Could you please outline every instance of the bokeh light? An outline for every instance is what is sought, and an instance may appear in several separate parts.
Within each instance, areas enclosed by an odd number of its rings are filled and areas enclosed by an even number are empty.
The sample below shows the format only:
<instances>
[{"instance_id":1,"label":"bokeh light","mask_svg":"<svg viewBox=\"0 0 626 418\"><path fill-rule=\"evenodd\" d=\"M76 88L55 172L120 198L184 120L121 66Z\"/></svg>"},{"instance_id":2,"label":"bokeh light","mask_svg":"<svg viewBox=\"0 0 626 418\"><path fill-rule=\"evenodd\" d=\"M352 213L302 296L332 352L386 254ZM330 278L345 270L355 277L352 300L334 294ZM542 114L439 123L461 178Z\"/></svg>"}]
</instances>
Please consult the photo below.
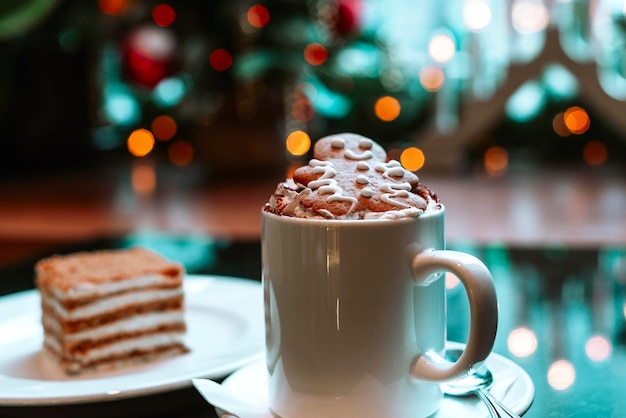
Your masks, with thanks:
<instances>
[{"instance_id":1,"label":"bokeh light","mask_svg":"<svg viewBox=\"0 0 626 418\"><path fill-rule=\"evenodd\" d=\"M153 120L151 125L151 129L154 135L157 139L165 141L171 139L176 133L177 129L177 125L174 119L167 115L160 115Z\"/></svg>"},{"instance_id":2,"label":"bokeh light","mask_svg":"<svg viewBox=\"0 0 626 418\"><path fill-rule=\"evenodd\" d=\"M605 144L598 140L592 140L585 145L583 149L583 159L588 165L597 166L604 164L608 158L608 150Z\"/></svg>"},{"instance_id":3,"label":"bokeh light","mask_svg":"<svg viewBox=\"0 0 626 418\"><path fill-rule=\"evenodd\" d=\"M431 57L435 61L439 63L445 63L450 61L454 57L456 48L454 40L450 36L446 35L438 35L433 37L429 43L428 50Z\"/></svg>"},{"instance_id":4,"label":"bokeh light","mask_svg":"<svg viewBox=\"0 0 626 418\"><path fill-rule=\"evenodd\" d=\"M488 3L484 0L467 0L464 5L463 10L463 20L466 26L472 31L477 32L481 31L487 27L491 21L492 15L491 9Z\"/></svg>"},{"instance_id":5,"label":"bokeh light","mask_svg":"<svg viewBox=\"0 0 626 418\"><path fill-rule=\"evenodd\" d=\"M611 357L612 349L612 344L606 337L598 335L594 335L588 339L585 345L585 352L588 357L593 361L597 362L601 362L606 360Z\"/></svg>"},{"instance_id":6,"label":"bokeh light","mask_svg":"<svg viewBox=\"0 0 626 418\"><path fill-rule=\"evenodd\" d=\"M327 57L327 52L326 48L322 45L318 43L309 43L304 49L304 58L306 62L312 65L317 66L321 65L326 61Z\"/></svg>"},{"instance_id":7,"label":"bokeh light","mask_svg":"<svg viewBox=\"0 0 626 418\"><path fill-rule=\"evenodd\" d=\"M400 114L401 110L401 106L398 100L390 96L383 96L376 101L374 108L375 113L377 117L383 121L388 122L395 120Z\"/></svg>"},{"instance_id":8,"label":"bokeh light","mask_svg":"<svg viewBox=\"0 0 626 418\"><path fill-rule=\"evenodd\" d=\"M154 22L159 26L163 27L167 27L173 24L176 18L176 14L174 9L170 5L166 4L158 4L153 8L152 13L152 17Z\"/></svg>"},{"instance_id":9,"label":"bokeh light","mask_svg":"<svg viewBox=\"0 0 626 418\"><path fill-rule=\"evenodd\" d=\"M536 352L538 341L536 335L531 329L524 327L519 327L513 330L512 330L507 339L507 346L510 352L517 357L528 357Z\"/></svg>"},{"instance_id":10,"label":"bokeh light","mask_svg":"<svg viewBox=\"0 0 626 418\"><path fill-rule=\"evenodd\" d=\"M292 116L297 120L301 122L309 122L315 115L315 109L310 101L306 98L300 98L295 101L292 107Z\"/></svg>"},{"instance_id":11,"label":"bokeh light","mask_svg":"<svg viewBox=\"0 0 626 418\"><path fill-rule=\"evenodd\" d=\"M410 171L417 171L422 168L425 162L425 157L423 152L419 149L415 147L409 147L402 151L400 158L400 162L404 168Z\"/></svg>"},{"instance_id":12,"label":"bokeh light","mask_svg":"<svg viewBox=\"0 0 626 418\"><path fill-rule=\"evenodd\" d=\"M525 34L535 33L545 29L547 27L550 18L549 13L545 5L539 0L515 0L512 7L512 14L511 18L514 29L520 33Z\"/></svg>"},{"instance_id":13,"label":"bokeh light","mask_svg":"<svg viewBox=\"0 0 626 418\"><path fill-rule=\"evenodd\" d=\"M430 92L434 92L440 90L444 83L445 79L444 73L442 69L435 65L428 65L421 69L419 75L420 83L426 90Z\"/></svg>"},{"instance_id":14,"label":"bokeh light","mask_svg":"<svg viewBox=\"0 0 626 418\"><path fill-rule=\"evenodd\" d=\"M582 134L588 130L590 126L590 119L586 111L582 108L578 106L573 106L564 111L564 121L567 128L574 134Z\"/></svg>"},{"instance_id":15,"label":"bokeh light","mask_svg":"<svg viewBox=\"0 0 626 418\"><path fill-rule=\"evenodd\" d=\"M128 0L99 0L98 5L101 12L108 15L118 15L125 11L127 7Z\"/></svg>"},{"instance_id":16,"label":"bokeh light","mask_svg":"<svg viewBox=\"0 0 626 418\"><path fill-rule=\"evenodd\" d=\"M227 70L231 67L232 63L232 56L230 52L225 49L220 48L213 51L210 55L209 59L211 67L217 71L222 72Z\"/></svg>"},{"instance_id":17,"label":"bokeh light","mask_svg":"<svg viewBox=\"0 0 626 418\"><path fill-rule=\"evenodd\" d=\"M133 191L138 195L143 196L147 196L152 194L156 187L156 171L153 162L148 160L141 160L135 162L132 167L131 174L131 186Z\"/></svg>"},{"instance_id":18,"label":"bokeh light","mask_svg":"<svg viewBox=\"0 0 626 418\"><path fill-rule=\"evenodd\" d=\"M295 156L300 156L305 154L309 151L311 144L311 140L309 136L306 132L299 130L290 133L286 139L285 143L287 151L291 154Z\"/></svg>"},{"instance_id":19,"label":"bokeh light","mask_svg":"<svg viewBox=\"0 0 626 418\"><path fill-rule=\"evenodd\" d=\"M269 23L270 18L270 14L268 10L264 5L257 4L250 7L247 12L247 17L248 23L252 26L256 28L261 28L265 26Z\"/></svg>"},{"instance_id":20,"label":"bokeh light","mask_svg":"<svg viewBox=\"0 0 626 418\"><path fill-rule=\"evenodd\" d=\"M450 272L446 272L445 275L445 287L448 289L452 289L457 287L460 283L460 279L454 274Z\"/></svg>"},{"instance_id":21,"label":"bokeh light","mask_svg":"<svg viewBox=\"0 0 626 418\"><path fill-rule=\"evenodd\" d=\"M153 149L155 140L153 134L149 131L145 129L137 129L131 133L127 140L127 145L128 149L133 155L138 157L142 157L150 153Z\"/></svg>"},{"instance_id":22,"label":"bokeh light","mask_svg":"<svg viewBox=\"0 0 626 418\"><path fill-rule=\"evenodd\" d=\"M193 148L189 142L184 140L177 140L171 144L168 148L168 157L170 161L174 164L178 166L184 166L189 164L193 160L194 152Z\"/></svg>"},{"instance_id":23,"label":"bokeh light","mask_svg":"<svg viewBox=\"0 0 626 418\"><path fill-rule=\"evenodd\" d=\"M505 174L507 170L509 162L509 158L508 153L505 149L499 146L493 146L488 148L484 155L484 167L486 172L491 176L499 176Z\"/></svg>"},{"instance_id":24,"label":"bokeh light","mask_svg":"<svg viewBox=\"0 0 626 418\"><path fill-rule=\"evenodd\" d=\"M553 129L558 135L562 137L566 137L571 135L571 131L569 130L565 124L564 117L564 112L559 112L553 119L552 123Z\"/></svg>"},{"instance_id":25,"label":"bokeh light","mask_svg":"<svg viewBox=\"0 0 626 418\"><path fill-rule=\"evenodd\" d=\"M553 388L557 390L565 390L572 386L575 381L576 377L575 369L571 362L564 359L559 359L552 363L549 368L547 376L548 384Z\"/></svg>"}]
</instances>

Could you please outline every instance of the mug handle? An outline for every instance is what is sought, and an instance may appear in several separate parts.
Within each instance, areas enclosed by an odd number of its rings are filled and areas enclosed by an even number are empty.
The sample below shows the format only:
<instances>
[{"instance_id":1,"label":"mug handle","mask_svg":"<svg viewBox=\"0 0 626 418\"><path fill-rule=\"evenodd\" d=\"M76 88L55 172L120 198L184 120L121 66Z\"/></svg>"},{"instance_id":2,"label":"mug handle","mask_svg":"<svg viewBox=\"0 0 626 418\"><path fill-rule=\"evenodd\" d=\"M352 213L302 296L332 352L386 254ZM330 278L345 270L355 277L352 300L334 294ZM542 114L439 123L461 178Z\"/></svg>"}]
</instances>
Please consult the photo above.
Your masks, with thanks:
<instances>
[{"instance_id":1,"label":"mug handle","mask_svg":"<svg viewBox=\"0 0 626 418\"><path fill-rule=\"evenodd\" d=\"M466 253L448 250L426 249L413 256L411 263L412 273L417 284L425 286L430 283L428 279L435 277L433 273L443 271L451 272L457 276L465 288L469 300L470 318L470 327L467 344L462 354L455 363L444 360L436 351L430 351L416 356L411 367L411 373L415 378L428 381L442 381L456 378L466 373L476 364L484 361L492 351L496 336L498 317L498 310L496 294L491 274L485 265L477 258Z\"/></svg>"}]
</instances>

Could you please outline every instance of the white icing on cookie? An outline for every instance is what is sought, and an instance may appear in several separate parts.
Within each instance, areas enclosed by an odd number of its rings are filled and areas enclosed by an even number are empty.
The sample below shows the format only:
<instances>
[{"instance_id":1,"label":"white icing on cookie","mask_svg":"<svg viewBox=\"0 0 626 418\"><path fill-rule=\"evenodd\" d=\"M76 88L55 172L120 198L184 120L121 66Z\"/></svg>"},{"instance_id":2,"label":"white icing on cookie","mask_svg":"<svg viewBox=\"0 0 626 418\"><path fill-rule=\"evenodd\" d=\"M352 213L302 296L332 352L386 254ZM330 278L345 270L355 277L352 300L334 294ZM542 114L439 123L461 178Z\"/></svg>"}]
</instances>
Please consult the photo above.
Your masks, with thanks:
<instances>
[{"instance_id":1,"label":"white icing on cookie","mask_svg":"<svg viewBox=\"0 0 626 418\"><path fill-rule=\"evenodd\" d=\"M372 159L373 157L373 153L369 150L365 151L361 153L357 153L351 150L346 150L344 154L347 159L356 160L363 160Z\"/></svg>"},{"instance_id":2,"label":"white icing on cookie","mask_svg":"<svg viewBox=\"0 0 626 418\"><path fill-rule=\"evenodd\" d=\"M366 171L370 169L370 168L369 164L364 161L359 161L357 164L357 169L359 170Z\"/></svg>"},{"instance_id":3,"label":"white icing on cookie","mask_svg":"<svg viewBox=\"0 0 626 418\"><path fill-rule=\"evenodd\" d=\"M356 179L356 182L359 184L369 184L370 182L370 180L364 175L358 175Z\"/></svg>"},{"instance_id":4,"label":"white icing on cookie","mask_svg":"<svg viewBox=\"0 0 626 418\"><path fill-rule=\"evenodd\" d=\"M331 146L332 148L343 149L345 146L345 140L342 138L333 138L333 140L331 142Z\"/></svg>"},{"instance_id":5,"label":"white icing on cookie","mask_svg":"<svg viewBox=\"0 0 626 418\"><path fill-rule=\"evenodd\" d=\"M380 189L384 192L381 196L381 200L389 204L402 208L409 208L412 206L404 202L395 199L398 198L408 198L410 195L411 185L406 182L403 183L386 183L382 185Z\"/></svg>"}]
</instances>

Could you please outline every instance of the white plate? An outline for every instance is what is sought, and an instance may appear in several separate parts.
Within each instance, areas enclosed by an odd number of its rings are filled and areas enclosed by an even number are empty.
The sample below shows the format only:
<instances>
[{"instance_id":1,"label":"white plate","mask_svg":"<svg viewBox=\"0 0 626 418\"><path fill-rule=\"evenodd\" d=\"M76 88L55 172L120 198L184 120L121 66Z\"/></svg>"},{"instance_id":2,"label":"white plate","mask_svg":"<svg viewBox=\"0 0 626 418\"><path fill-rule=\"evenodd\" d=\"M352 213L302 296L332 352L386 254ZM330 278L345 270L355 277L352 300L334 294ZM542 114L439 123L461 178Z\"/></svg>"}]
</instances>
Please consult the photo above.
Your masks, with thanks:
<instances>
[{"instance_id":1,"label":"white plate","mask_svg":"<svg viewBox=\"0 0 626 418\"><path fill-rule=\"evenodd\" d=\"M260 282L236 278L215 276L190 276L184 280L185 302L185 313L188 330L184 341L191 350L188 354L105 372L94 371L76 376L67 376L42 348L43 332L40 323L40 301L38 291L31 290L0 297L0 405L29 405L64 404L110 400L162 392L192 385L190 379L200 377L216 378L222 377L242 366L261 358L264 351L263 301Z\"/></svg>"},{"instance_id":2,"label":"white plate","mask_svg":"<svg viewBox=\"0 0 626 418\"><path fill-rule=\"evenodd\" d=\"M490 391L507 406L512 410L520 415L524 414L532 404L534 397L534 386L530 377L522 368L512 361L493 352L485 362L494 375L494 383ZM251 405L267 405L267 390L265 361L261 359L240 369L223 381L222 385L230 389L235 389L240 392ZM459 398L445 396L443 400L440 410L429 418L483 418L489 416L486 407L474 396ZM264 406L264 412L255 416L266 418L274 418L268 408ZM451 348L461 348L465 345L454 342L448 342L447 346ZM218 405L214 405L219 416L225 413Z\"/></svg>"}]
</instances>

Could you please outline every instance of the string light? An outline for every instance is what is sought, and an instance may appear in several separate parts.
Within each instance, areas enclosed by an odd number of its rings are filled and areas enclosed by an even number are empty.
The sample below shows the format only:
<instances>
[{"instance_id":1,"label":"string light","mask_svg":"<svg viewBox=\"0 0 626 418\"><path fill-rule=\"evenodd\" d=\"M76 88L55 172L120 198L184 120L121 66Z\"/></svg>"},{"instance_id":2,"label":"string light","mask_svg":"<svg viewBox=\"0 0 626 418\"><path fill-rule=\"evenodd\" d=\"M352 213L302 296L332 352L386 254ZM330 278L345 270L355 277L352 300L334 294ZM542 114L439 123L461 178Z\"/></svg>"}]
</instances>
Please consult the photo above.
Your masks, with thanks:
<instances>
[{"instance_id":1,"label":"string light","mask_svg":"<svg viewBox=\"0 0 626 418\"><path fill-rule=\"evenodd\" d=\"M311 140L309 136L306 132L299 130L290 133L286 139L286 148L289 153L295 156L300 156L305 154L309 151L311 144Z\"/></svg>"},{"instance_id":2,"label":"string light","mask_svg":"<svg viewBox=\"0 0 626 418\"><path fill-rule=\"evenodd\" d=\"M127 0L99 0L98 5L101 12L108 15L118 15L122 13L126 9L127 5Z\"/></svg>"},{"instance_id":3,"label":"string light","mask_svg":"<svg viewBox=\"0 0 626 418\"><path fill-rule=\"evenodd\" d=\"M552 123L553 129L558 135L562 137L566 137L571 135L571 131L569 130L565 124L564 117L564 112L559 112L553 119Z\"/></svg>"},{"instance_id":4,"label":"string light","mask_svg":"<svg viewBox=\"0 0 626 418\"><path fill-rule=\"evenodd\" d=\"M570 362L564 359L560 359L551 364L549 368L547 377L549 385L556 390L565 390L572 386L576 378L576 374L575 369Z\"/></svg>"},{"instance_id":5,"label":"string light","mask_svg":"<svg viewBox=\"0 0 626 418\"><path fill-rule=\"evenodd\" d=\"M315 109L309 100L305 98L302 98L295 101L292 107L292 116L297 120L301 122L307 122L314 118L315 113Z\"/></svg>"},{"instance_id":6,"label":"string light","mask_svg":"<svg viewBox=\"0 0 626 418\"><path fill-rule=\"evenodd\" d=\"M592 361L597 362L601 362L606 360L611 357L612 349L612 344L606 337L597 335L589 338L585 345L585 353Z\"/></svg>"},{"instance_id":7,"label":"string light","mask_svg":"<svg viewBox=\"0 0 626 418\"><path fill-rule=\"evenodd\" d=\"M582 134L588 130L590 126L590 119L586 111L582 108L578 106L572 106L565 111L563 116L565 125L569 130L571 132L578 135Z\"/></svg>"},{"instance_id":8,"label":"string light","mask_svg":"<svg viewBox=\"0 0 626 418\"><path fill-rule=\"evenodd\" d=\"M174 164L178 166L184 166L189 164L193 160L194 152L193 148L190 143L184 140L177 140L171 144L168 148L168 157L170 161Z\"/></svg>"},{"instance_id":9,"label":"string light","mask_svg":"<svg viewBox=\"0 0 626 418\"><path fill-rule=\"evenodd\" d=\"M400 114L401 110L401 106L398 100L390 96L383 96L376 101L374 108L376 116L383 121L388 122L395 120Z\"/></svg>"},{"instance_id":10,"label":"string light","mask_svg":"<svg viewBox=\"0 0 626 418\"><path fill-rule=\"evenodd\" d=\"M135 193L141 196L147 196L153 193L156 187L156 171L153 162L148 160L141 160L139 161L135 161L132 167L131 176L131 187Z\"/></svg>"},{"instance_id":11,"label":"string light","mask_svg":"<svg viewBox=\"0 0 626 418\"><path fill-rule=\"evenodd\" d=\"M419 74L420 83L426 90L430 92L434 92L440 90L443 85L445 80L445 76L443 71L438 66L434 65L430 65L423 67Z\"/></svg>"},{"instance_id":12,"label":"string light","mask_svg":"<svg viewBox=\"0 0 626 418\"><path fill-rule=\"evenodd\" d=\"M419 149L415 147L409 147L404 150L401 154L400 161L404 168L410 171L416 171L420 170L423 166L425 162L425 157L423 152Z\"/></svg>"},{"instance_id":13,"label":"string light","mask_svg":"<svg viewBox=\"0 0 626 418\"><path fill-rule=\"evenodd\" d=\"M327 52L326 48L322 45L318 43L311 43L305 46L304 53L304 58L306 62L312 65L317 66L321 65L326 61L327 57Z\"/></svg>"},{"instance_id":14,"label":"string light","mask_svg":"<svg viewBox=\"0 0 626 418\"><path fill-rule=\"evenodd\" d=\"M450 61L454 57L456 48L455 44L451 37L447 35L438 35L433 37L429 43L428 50L430 55L433 60L439 63L446 63Z\"/></svg>"},{"instance_id":15,"label":"string light","mask_svg":"<svg viewBox=\"0 0 626 418\"><path fill-rule=\"evenodd\" d=\"M247 12L247 20L250 25L256 28L261 28L265 26L269 23L270 18L270 14L268 10L264 5L257 4L250 7Z\"/></svg>"},{"instance_id":16,"label":"string light","mask_svg":"<svg viewBox=\"0 0 626 418\"><path fill-rule=\"evenodd\" d=\"M604 164L608 158L608 150L604 143L598 140L594 140L589 142L584 146L583 151L583 158L585 162L589 165L596 166Z\"/></svg>"},{"instance_id":17,"label":"string light","mask_svg":"<svg viewBox=\"0 0 626 418\"><path fill-rule=\"evenodd\" d=\"M127 146L132 155L139 157L142 157L150 153L153 149L155 140L153 134L149 131L145 129L137 129L130 134L127 141Z\"/></svg>"},{"instance_id":18,"label":"string light","mask_svg":"<svg viewBox=\"0 0 626 418\"><path fill-rule=\"evenodd\" d=\"M466 26L472 31L479 32L486 28L490 22L492 17L492 13L488 3L484 0L469 0L465 2L463 9L463 20Z\"/></svg>"},{"instance_id":19,"label":"string light","mask_svg":"<svg viewBox=\"0 0 626 418\"><path fill-rule=\"evenodd\" d=\"M230 52L224 49L215 49L210 55L209 59L211 67L215 70L221 72L228 70L232 64L232 56Z\"/></svg>"},{"instance_id":20,"label":"string light","mask_svg":"<svg viewBox=\"0 0 626 418\"><path fill-rule=\"evenodd\" d=\"M160 115L153 120L151 125L151 129L155 137L160 140L166 141L172 138L176 133L177 129L177 125L175 121L172 117L165 115Z\"/></svg>"},{"instance_id":21,"label":"string light","mask_svg":"<svg viewBox=\"0 0 626 418\"><path fill-rule=\"evenodd\" d=\"M528 357L536 352L538 341L536 335L531 329L524 327L520 327L511 331L507 340L507 347L512 354L518 357Z\"/></svg>"},{"instance_id":22,"label":"string light","mask_svg":"<svg viewBox=\"0 0 626 418\"><path fill-rule=\"evenodd\" d=\"M152 14L153 20L158 26L165 27L172 25L176 18L176 14L174 10L170 5L166 4L159 4L153 8Z\"/></svg>"},{"instance_id":23,"label":"string light","mask_svg":"<svg viewBox=\"0 0 626 418\"><path fill-rule=\"evenodd\" d=\"M505 173L508 167L509 159L507 151L503 148L499 146L492 146L485 152L484 157L484 164L485 170L489 175L493 176L497 176L501 175Z\"/></svg>"}]
</instances>

